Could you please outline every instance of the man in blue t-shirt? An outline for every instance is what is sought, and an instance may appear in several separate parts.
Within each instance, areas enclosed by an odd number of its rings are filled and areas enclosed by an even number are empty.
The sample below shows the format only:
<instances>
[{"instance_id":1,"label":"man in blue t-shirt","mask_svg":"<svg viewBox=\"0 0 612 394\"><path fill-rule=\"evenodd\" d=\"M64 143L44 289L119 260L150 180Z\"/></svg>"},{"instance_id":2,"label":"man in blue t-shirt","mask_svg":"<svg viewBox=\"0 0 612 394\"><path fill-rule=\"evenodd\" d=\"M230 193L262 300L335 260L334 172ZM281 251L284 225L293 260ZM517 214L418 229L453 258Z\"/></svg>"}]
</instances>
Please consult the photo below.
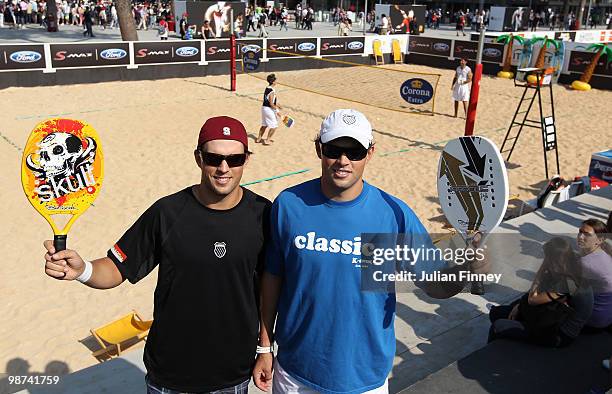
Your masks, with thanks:
<instances>
[{"instance_id":1,"label":"man in blue t-shirt","mask_svg":"<svg viewBox=\"0 0 612 394\"><path fill-rule=\"evenodd\" d=\"M262 297L259 352L253 375L255 384L263 391L273 387L273 393L388 393L387 378L392 366L395 350L394 318L396 301L394 291L364 291L362 285L362 234L406 234L408 246L415 248L421 246L434 248L427 232L414 213L404 202L363 181L363 173L374 152L371 124L362 113L350 109L333 111L323 122L315 144L322 170L321 177L287 189L276 198L271 211L271 231L262 286ZM463 287L463 282L427 283L418 284L431 296L444 299L458 293ZM447 268L444 261L435 259L414 264L411 269L417 276L437 270L458 271L458 266ZM278 345L278 355L274 363L271 351L274 340ZM275 336L271 335L276 317Z\"/></svg>"}]
</instances>

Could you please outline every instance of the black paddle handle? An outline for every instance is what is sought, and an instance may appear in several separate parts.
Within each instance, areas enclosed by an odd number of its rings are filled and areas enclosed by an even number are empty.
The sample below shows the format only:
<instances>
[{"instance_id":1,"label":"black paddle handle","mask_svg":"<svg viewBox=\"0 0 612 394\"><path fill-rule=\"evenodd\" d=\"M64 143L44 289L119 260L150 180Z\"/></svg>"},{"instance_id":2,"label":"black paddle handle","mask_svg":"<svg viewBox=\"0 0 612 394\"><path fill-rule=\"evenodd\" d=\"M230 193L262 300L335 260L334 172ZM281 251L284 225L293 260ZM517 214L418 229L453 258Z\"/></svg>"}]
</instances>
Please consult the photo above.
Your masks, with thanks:
<instances>
[{"instance_id":1,"label":"black paddle handle","mask_svg":"<svg viewBox=\"0 0 612 394\"><path fill-rule=\"evenodd\" d=\"M58 252L66 249L67 239L67 235L54 235L54 246L56 254ZM66 276L65 272L62 277L55 278L58 279L62 279Z\"/></svg>"},{"instance_id":2,"label":"black paddle handle","mask_svg":"<svg viewBox=\"0 0 612 394\"><path fill-rule=\"evenodd\" d=\"M67 235L54 235L54 246L56 254L58 252L66 249L67 241Z\"/></svg>"}]
</instances>

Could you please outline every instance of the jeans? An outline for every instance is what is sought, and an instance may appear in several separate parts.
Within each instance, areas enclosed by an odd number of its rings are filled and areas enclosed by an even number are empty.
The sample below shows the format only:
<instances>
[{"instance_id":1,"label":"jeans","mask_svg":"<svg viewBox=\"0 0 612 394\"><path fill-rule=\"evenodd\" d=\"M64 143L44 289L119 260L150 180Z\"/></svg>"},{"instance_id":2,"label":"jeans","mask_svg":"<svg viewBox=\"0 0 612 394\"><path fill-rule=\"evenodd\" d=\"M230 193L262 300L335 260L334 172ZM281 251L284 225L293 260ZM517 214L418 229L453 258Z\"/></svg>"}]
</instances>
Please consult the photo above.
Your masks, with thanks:
<instances>
[{"instance_id":1,"label":"jeans","mask_svg":"<svg viewBox=\"0 0 612 394\"><path fill-rule=\"evenodd\" d=\"M268 37L268 34L266 30L265 25L261 24L259 24L258 27L259 33L258 37Z\"/></svg>"},{"instance_id":2,"label":"jeans","mask_svg":"<svg viewBox=\"0 0 612 394\"><path fill-rule=\"evenodd\" d=\"M211 392L209 394L248 394L248 387L250 382L250 378L245 381L235 386L222 389ZM147 375L145 378L147 389L147 394L182 394L182 392L158 386L151 382Z\"/></svg>"}]
</instances>

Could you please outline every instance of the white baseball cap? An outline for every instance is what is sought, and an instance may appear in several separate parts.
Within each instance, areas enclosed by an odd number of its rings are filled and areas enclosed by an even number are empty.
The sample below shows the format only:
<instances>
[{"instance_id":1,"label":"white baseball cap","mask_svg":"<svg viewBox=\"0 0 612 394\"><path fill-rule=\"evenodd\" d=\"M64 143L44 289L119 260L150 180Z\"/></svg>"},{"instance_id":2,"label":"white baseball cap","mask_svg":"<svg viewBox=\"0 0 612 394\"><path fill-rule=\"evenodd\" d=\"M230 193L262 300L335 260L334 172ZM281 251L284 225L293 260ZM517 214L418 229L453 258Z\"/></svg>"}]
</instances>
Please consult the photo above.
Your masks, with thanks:
<instances>
[{"instance_id":1,"label":"white baseball cap","mask_svg":"<svg viewBox=\"0 0 612 394\"><path fill-rule=\"evenodd\" d=\"M341 137L349 137L354 139L367 149L371 146L373 139L371 124L361 112L351 109L340 109L333 112L325 118L321 125L319 136L321 142L326 143Z\"/></svg>"}]
</instances>

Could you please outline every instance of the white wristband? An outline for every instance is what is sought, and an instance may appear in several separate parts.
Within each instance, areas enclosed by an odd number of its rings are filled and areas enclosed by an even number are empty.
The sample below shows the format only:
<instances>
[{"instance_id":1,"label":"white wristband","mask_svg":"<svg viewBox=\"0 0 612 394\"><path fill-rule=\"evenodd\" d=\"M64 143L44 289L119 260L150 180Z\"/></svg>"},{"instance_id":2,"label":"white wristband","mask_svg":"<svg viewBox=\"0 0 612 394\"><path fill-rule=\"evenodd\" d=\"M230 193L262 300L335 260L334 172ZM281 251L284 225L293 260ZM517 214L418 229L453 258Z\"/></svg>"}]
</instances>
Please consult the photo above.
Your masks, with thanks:
<instances>
[{"instance_id":1,"label":"white wristband","mask_svg":"<svg viewBox=\"0 0 612 394\"><path fill-rule=\"evenodd\" d=\"M266 347L258 346L257 345L256 353L259 354L273 353L273 346Z\"/></svg>"},{"instance_id":2,"label":"white wristband","mask_svg":"<svg viewBox=\"0 0 612 394\"><path fill-rule=\"evenodd\" d=\"M91 277L93 273L93 266L91 262L85 260L84 262L85 266L84 270L80 276L75 279L81 283L85 283L90 280Z\"/></svg>"}]
</instances>

